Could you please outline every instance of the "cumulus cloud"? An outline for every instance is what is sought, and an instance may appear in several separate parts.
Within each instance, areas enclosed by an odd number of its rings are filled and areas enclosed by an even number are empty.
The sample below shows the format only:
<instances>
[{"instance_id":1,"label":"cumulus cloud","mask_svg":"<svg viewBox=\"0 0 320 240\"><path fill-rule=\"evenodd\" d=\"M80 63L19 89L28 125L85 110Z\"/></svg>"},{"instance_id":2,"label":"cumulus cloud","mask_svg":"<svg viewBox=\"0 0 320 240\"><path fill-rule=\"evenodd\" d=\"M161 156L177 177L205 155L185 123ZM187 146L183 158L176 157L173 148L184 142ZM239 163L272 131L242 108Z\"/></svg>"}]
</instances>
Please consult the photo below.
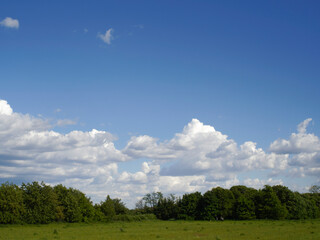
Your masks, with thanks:
<instances>
[{"instance_id":1,"label":"cumulus cloud","mask_svg":"<svg viewBox=\"0 0 320 240\"><path fill-rule=\"evenodd\" d=\"M122 198L131 208L144 194L155 191L160 191L166 194L173 193L181 195L184 193L198 191L203 192L217 186L228 188L234 185L242 184L253 187L259 188L266 184L282 184L281 176L292 179L308 176L319 182L320 170L320 158L319 137L306 131L310 118L298 125L297 133L292 133L288 139L279 139L271 143L270 152L266 152L255 143L250 141L238 145L233 139L217 130L212 126L204 124L196 119L192 119L180 132L175 134L173 138L163 141L153 137L145 135L131 137L125 147L121 150L117 149L114 143L117 139L109 132L93 129L89 131L80 131L76 130L63 134L53 130L55 126L74 123L69 120L59 120L52 124L46 119L14 112L10 105L4 100L0 100L0 178L4 181L11 179L19 179L25 181L45 181L51 184L62 184L80 189L89 195L96 202L103 200L108 193L112 197ZM118 164L122 162L139 160L144 159L140 169L136 171L125 170L119 171ZM272 178L262 176L250 178L242 176L256 176L257 171L266 175L273 173Z\"/></svg>"},{"instance_id":2,"label":"cumulus cloud","mask_svg":"<svg viewBox=\"0 0 320 240\"><path fill-rule=\"evenodd\" d=\"M164 144L162 143L158 144L158 140L155 138L145 135L141 136L133 136L129 141L123 152L124 153L133 158L141 158L162 159L166 160L175 159L176 157L175 152Z\"/></svg>"},{"instance_id":3,"label":"cumulus cloud","mask_svg":"<svg viewBox=\"0 0 320 240\"><path fill-rule=\"evenodd\" d=\"M115 148L113 141L116 139L112 134L104 131L93 130L88 132L78 131L73 131L67 134L63 134L53 131L49 121L27 115L17 113L13 112L9 104L5 100L0 100L0 141L1 147L0 151L1 173L4 175L8 175L21 178L22 175L36 176L40 179L60 178L62 180L65 178L71 178L75 176L87 178L96 176L96 173L106 168L111 164L118 162L125 161L127 157Z\"/></svg>"},{"instance_id":4,"label":"cumulus cloud","mask_svg":"<svg viewBox=\"0 0 320 240\"><path fill-rule=\"evenodd\" d=\"M19 23L18 19L14 19L10 17L6 17L5 19L0 22L0 25L4 27L10 28L14 28L18 29L19 27Z\"/></svg>"},{"instance_id":5,"label":"cumulus cloud","mask_svg":"<svg viewBox=\"0 0 320 240\"><path fill-rule=\"evenodd\" d=\"M304 121L298 125L297 129L298 133L292 133L289 139L288 140L284 139L279 139L270 144L270 151L280 154L284 154L286 153L290 154L319 152L320 150L320 141L318 137L313 134L307 133L306 134L306 129L308 125L312 120L313 119L309 118Z\"/></svg>"},{"instance_id":6,"label":"cumulus cloud","mask_svg":"<svg viewBox=\"0 0 320 240\"><path fill-rule=\"evenodd\" d=\"M317 181L320 181L319 175L320 163L320 139L312 133L307 133L307 126L312 120L310 117L299 124L297 128L297 133L292 133L288 139L279 139L270 144L270 151L271 151L277 154L286 154L290 156L289 159L288 164L293 167L289 172L291 176L296 177L314 176L317 177Z\"/></svg>"},{"instance_id":7,"label":"cumulus cloud","mask_svg":"<svg viewBox=\"0 0 320 240\"><path fill-rule=\"evenodd\" d=\"M273 153L269 154L265 152L261 148L257 148L255 142L246 142L238 147L234 140L230 139L225 135L220 132L215 130L213 126L205 125L195 118L183 129L182 133L177 133L171 140L160 143L154 138L148 136L132 137L127 146L123 152L132 157L151 158L160 162L164 160L174 162L169 166L164 166L161 172L164 175L178 176L189 175L205 174L216 180L233 177L235 172L247 171L261 169L285 169L287 165L288 155L278 155Z\"/></svg>"},{"instance_id":8,"label":"cumulus cloud","mask_svg":"<svg viewBox=\"0 0 320 240\"><path fill-rule=\"evenodd\" d=\"M113 30L114 29L110 28L105 32L105 34L98 33L98 37L104 42L109 45L111 44L111 41L113 38L112 34Z\"/></svg>"},{"instance_id":9,"label":"cumulus cloud","mask_svg":"<svg viewBox=\"0 0 320 240\"><path fill-rule=\"evenodd\" d=\"M0 100L0 115L11 115L13 112L12 108L10 106L7 102L8 101L2 100Z\"/></svg>"}]
</instances>

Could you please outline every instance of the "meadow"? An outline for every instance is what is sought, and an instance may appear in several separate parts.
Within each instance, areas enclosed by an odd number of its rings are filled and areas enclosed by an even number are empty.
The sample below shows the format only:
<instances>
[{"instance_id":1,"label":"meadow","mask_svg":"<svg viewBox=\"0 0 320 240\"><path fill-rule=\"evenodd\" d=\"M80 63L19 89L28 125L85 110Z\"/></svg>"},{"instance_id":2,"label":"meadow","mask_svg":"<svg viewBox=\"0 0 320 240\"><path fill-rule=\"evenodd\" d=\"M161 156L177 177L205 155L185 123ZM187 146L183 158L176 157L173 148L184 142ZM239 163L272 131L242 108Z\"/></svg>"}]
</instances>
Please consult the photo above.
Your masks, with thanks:
<instances>
[{"instance_id":1,"label":"meadow","mask_svg":"<svg viewBox=\"0 0 320 240\"><path fill-rule=\"evenodd\" d=\"M68 239L87 240L92 239L96 240L113 239L212 239L216 240L235 239L243 239L247 240L254 239L266 239L270 240L275 239L291 239L289 240L300 239L306 240L311 239L320 239L320 219L314 220L301 220L297 221L293 220L261 220L239 221L225 221L221 222L213 221L164 221L158 220L135 222L84 223L55 223L39 225L0 225L0 239L18 239L48 240L51 239Z\"/></svg>"}]
</instances>

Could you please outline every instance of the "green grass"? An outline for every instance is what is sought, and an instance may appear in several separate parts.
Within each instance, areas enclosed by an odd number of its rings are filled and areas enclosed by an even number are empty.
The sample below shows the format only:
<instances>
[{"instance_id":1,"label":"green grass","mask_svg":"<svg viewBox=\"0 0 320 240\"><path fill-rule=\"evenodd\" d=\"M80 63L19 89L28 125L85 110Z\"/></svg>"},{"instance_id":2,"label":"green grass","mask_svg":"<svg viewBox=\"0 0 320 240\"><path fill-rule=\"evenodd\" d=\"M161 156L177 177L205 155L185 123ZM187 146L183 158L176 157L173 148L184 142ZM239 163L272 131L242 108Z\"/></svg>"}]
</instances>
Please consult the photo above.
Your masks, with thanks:
<instances>
[{"instance_id":1,"label":"green grass","mask_svg":"<svg viewBox=\"0 0 320 240\"><path fill-rule=\"evenodd\" d=\"M320 220L286 221L267 221L263 220L247 221L232 221L216 222L194 221L156 221L128 222L96 223L86 224L76 223L72 224L64 223L60 223L45 225L0 225L0 239L31 239L35 240L64 239L68 239L87 240L92 239L96 240L103 239L182 239L212 239L216 240L235 239L245 240L256 239L266 239L270 240L274 239L289 240L299 239L303 240L314 239L320 239Z\"/></svg>"}]
</instances>

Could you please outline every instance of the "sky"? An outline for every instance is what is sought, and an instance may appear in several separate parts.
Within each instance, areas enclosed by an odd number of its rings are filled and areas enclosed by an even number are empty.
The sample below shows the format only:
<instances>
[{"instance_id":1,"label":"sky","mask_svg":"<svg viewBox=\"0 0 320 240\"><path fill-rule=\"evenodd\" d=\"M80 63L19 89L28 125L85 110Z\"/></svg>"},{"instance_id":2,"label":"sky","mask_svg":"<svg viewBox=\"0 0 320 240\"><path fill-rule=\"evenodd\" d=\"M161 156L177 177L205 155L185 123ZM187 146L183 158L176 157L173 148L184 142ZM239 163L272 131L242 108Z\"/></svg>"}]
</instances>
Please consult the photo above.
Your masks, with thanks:
<instances>
[{"instance_id":1,"label":"sky","mask_svg":"<svg viewBox=\"0 0 320 240\"><path fill-rule=\"evenodd\" d=\"M0 4L0 183L8 181L18 184L34 181L55 185L60 183L83 191L95 202L101 202L108 194L112 198L121 198L131 209L144 194L156 191L179 196L189 192L204 192L216 186L228 188L234 185L262 188L266 184L282 184L295 191L306 192L311 185L320 184L320 80L320 1L188 1L72 1L31 1L3 0Z\"/></svg>"}]
</instances>

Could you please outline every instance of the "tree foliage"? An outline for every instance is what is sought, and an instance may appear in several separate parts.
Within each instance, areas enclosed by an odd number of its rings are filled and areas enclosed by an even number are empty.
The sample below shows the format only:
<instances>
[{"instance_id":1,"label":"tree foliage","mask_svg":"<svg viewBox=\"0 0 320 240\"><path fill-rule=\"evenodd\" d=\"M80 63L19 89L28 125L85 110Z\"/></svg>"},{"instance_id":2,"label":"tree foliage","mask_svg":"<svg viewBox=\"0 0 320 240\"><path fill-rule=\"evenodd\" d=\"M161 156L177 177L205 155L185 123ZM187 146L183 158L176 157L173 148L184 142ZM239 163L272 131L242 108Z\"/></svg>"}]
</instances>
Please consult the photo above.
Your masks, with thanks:
<instances>
[{"instance_id":1,"label":"tree foliage","mask_svg":"<svg viewBox=\"0 0 320 240\"><path fill-rule=\"evenodd\" d=\"M60 184L52 187L42 182L23 183L21 187L7 182L0 185L0 224L29 223L48 223L56 221L71 222L106 221L127 221L144 219L154 216L162 220L175 219L195 220L250 219L297 219L320 218L320 194L316 187L312 187L309 193L301 194L297 192L293 192L285 186L277 185L272 187L267 185L262 189L258 190L244 186L234 186L228 190L220 187L213 188L203 194L199 192L184 194L181 198L177 198L172 194L166 197L160 192L147 193L136 205L136 210L129 210L119 198L112 199L108 194L104 202L94 205L86 195L77 189L68 188Z\"/></svg>"},{"instance_id":2,"label":"tree foliage","mask_svg":"<svg viewBox=\"0 0 320 240\"><path fill-rule=\"evenodd\" d=\"M43 183L34 182L20 185L21 187L6 182L1 185L0 190L0 223L6 224L17 223L28 223L32 224L37 223L48 223L56 221L73 222L103 221L107 216L111 218L118 214L126 214L128 211L121 199L111 199L108 194L106 201L102 202L101 205L97 204L94 206L90 199L83 193L76 189L66 187L60 184L52 187Z\"/></svg>"},{"instance_id":3,"label":"tree foliage","mask_svg":"<svg viewBox=\"0 0 320 240\"><path fill-rule=\"evenodd\" d=\"M224 218L231 218L232 216L233 205L235 200L233 194L230 190L224 189L220 187L216 187L218 188L214 188L211 190L206 192L203 196L202 201L200 201L200 206L201 212L200 214L202 219L207 220L212 220Z\"/></svg>"},{"instance_id":4,"label":"tree foliage","mask_svg":"<svg viewBox=\"0 0 320 240\"><path fill-rule=\"evenodd\" d=\"M9 184L8 182L1 184L0 191L0 223L3 224L7 224L18 223L22 222L25 211L23 200L23 193L21 189L17 186L13 184Z\"/></svg>"},{"instance_id":5,"label":"tree foliage","mask_svg":"<svg viewBox=\"0 0 320 240\"><path fill-rule=\"evenodd\" d=\"M162 197L157 206L153 209L149 207L152 213L155 213L158 218L163 220L172 218L190 220L210 220L233 219L243 220L248 219L296 219L315 218L320 217L320 193L311 193L301 194L297 192L293 192L285 186L277 185L272 187L267 185L263 189L258 190L244 186L233 186L230 190L219 187L211 189L202 195L198 192L186 194L181 198L175 201L171 201L169 197ZM140 207L146 207L142 199L140 202ZM152 196L150 193L146 196Z\"/></svg>"},{"instance_id":6,"label":"tree foliage","mask_svg":"<svg viewBox=\"0 0 320 240\"><path fill-rule=\"evenodd\" d=\"M235 205L235 211L234 215L235 219L243 220L250 219L254 219L256 218L255 211L255 207L254 203L251 199L247 198L243 195L242 195L236 200Z\"/></svg>"},{"instance_id":7,"label":"tree foliage","mask_svg":"<svg viewBox=\"0 0 320 240\"><path fill-rule=\"evenodd\" d=\"M58 203L57 195L55 193L52 187L43 183L39 184L38 182L32 182L34 183L22 184L21 188L23 192L23 202L26 209L24 216L24 221L28 223L49 223L55 221L57 217Z\"/></svg>"},{"instance_id":8,"label":"tree foliage","mask_svg":"<svg viewBox=\"0 0 320 240\"><path fill-rule=\"evenodd\" d=\"M257 194L256 203L257 203L256 214L260 219L283 219L287 217L288 212L285 206L282 205L279 199L271 186L266 185L262 190L260 190L258 196Z\"/></svg>"},{"instance_id":9,"label":"tree foliage","mask_svg":"<svg viewBox=\"0 0 320 240\"><path fill-rule=\"evenodd\" d=\"M175 197L172 193L170 196L165 198L163 197L161 197L158 201L157 206L155 206L154 211L154 212L157 217L158 218L164 220L172 219L176 219L177 218L178 210Z\"/></svg>"},{"instance_id":10,"label":"tree foliage","mask_svg":"<svg viewBox=\"0 0 320 240\"><path fill-rule=\"evenodd\" d=\"M128 209L125 205L121 200L122 199L114 198L116 199L112 199L114 206L116 215L126 214L128 213Z\"/></svg>"},{"instance_id":11,"label":"tree foliage","mask_svg":"<svg viewBox=\"0 0 320 240\"><path fill-rule=\"evenodd\" d=\"M153 192L147 194L141 199L136 203L136 210L141 213L153 213L155 208L160 200L163 199L163 194L160 192Z\"/></svg>"},{"instance_id":12,"label":"tree foliage","mask_svg":"<svg viewBox=\"0 0 320 240\"><path fill-rule=\"evenodd\" d=\"M309 192L312 193L320 193L320 186L318 185L314 185L310 187Z\"/></svg>"},{"instance_id":13,"label":"tree foliage","mask_svg":"<svg viewBox=\"0 0 320 240\"><path fill-rule=\"evenodd\" d=\"M100 207L101 211L105 216L108 219L112 219L116 214L115 206L113 201L112 200L109 195L108 195L105 201L103 202L101 202Z\"/></svg>"},{"instance_id":14,"label":"tree foliage","mask_svg":"<svg viewBox=\"0 0 320 240\"><path fill-rule=\"evenodd\" d=\"M62 185L58 185L53 188L58 198L59 205L58 208L58 220L64 220L68 222L84 222L88 221L93 218L95 214L95 210L89 198L86 197L85 194L78 190L71 188L67 188Z\"/></svg>"},{"instance_id":15,"label":"tree foliage","mask_svg":"<svg viewBox=\"0 0 320 240\"><path fill-rule=\"evenodd\" d=\"M179 219L190 220L200 219L200 215L199 202L201 201L202 197L201 193L199 192L194 192L196 193L184 194L183 197L178 202L178 210L179 208L178 217Z\"/></svg>"}]
</instances>

